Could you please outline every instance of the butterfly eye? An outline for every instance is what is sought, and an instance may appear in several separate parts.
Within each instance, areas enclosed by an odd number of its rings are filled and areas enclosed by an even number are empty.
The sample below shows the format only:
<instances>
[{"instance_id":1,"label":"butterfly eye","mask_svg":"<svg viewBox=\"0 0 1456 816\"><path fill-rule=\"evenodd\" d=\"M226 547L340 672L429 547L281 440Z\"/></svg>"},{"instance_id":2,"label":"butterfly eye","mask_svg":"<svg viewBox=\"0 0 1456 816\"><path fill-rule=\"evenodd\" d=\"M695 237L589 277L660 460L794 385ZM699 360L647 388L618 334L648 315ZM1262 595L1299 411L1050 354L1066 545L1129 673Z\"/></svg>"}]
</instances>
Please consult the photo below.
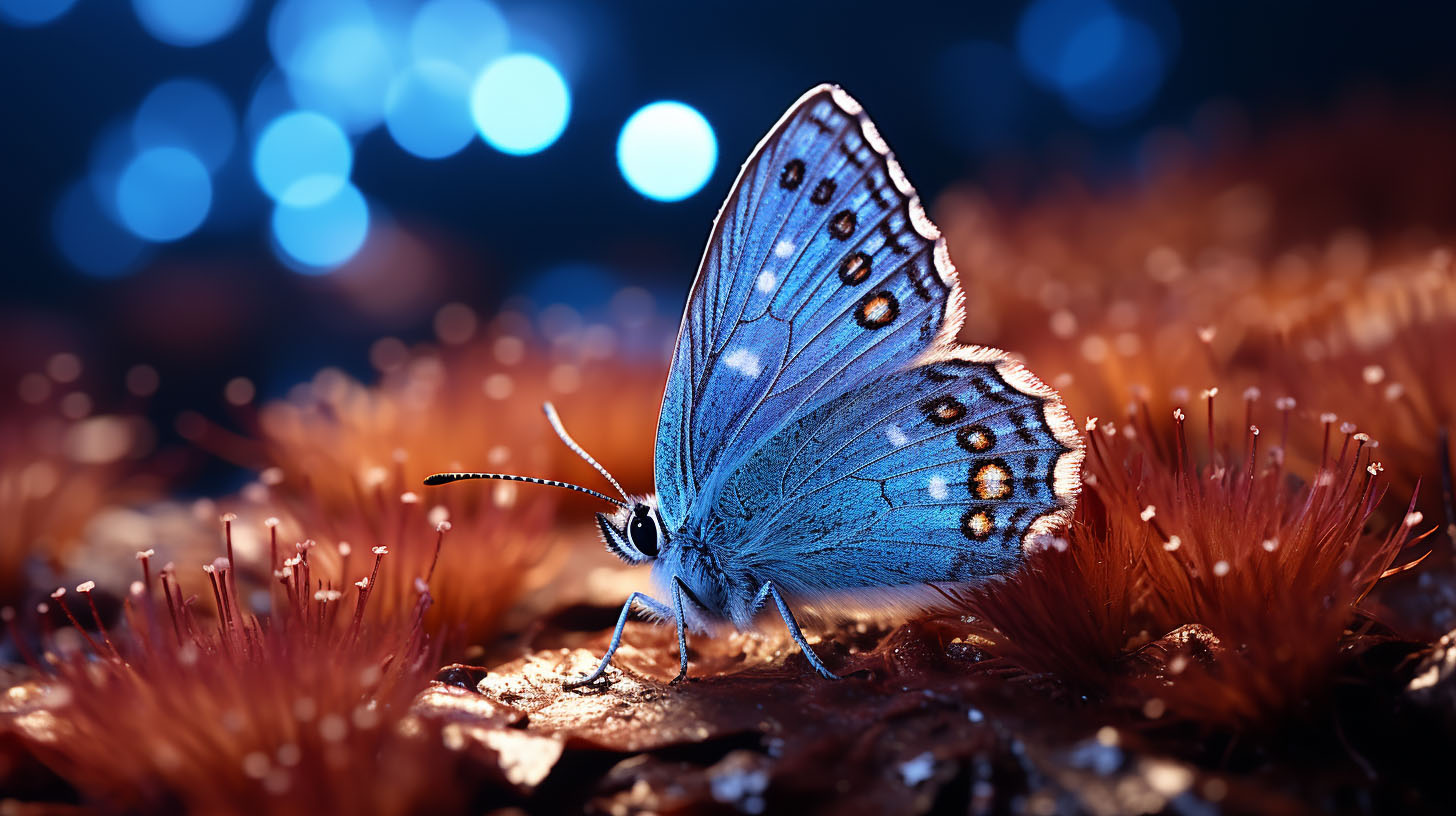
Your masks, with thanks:
<instances>
[{"instance_id":1,"label":"butterfly eye","mask_svg":"<svg viewBox=\"0 0 1456 816\"><path fill-rule=\"evenodd\" d=\"M656 557L659 553L657 524L649 512L640 512L648 509L640 504L628 525L628 535L630 543L643 555L649 558Z\"/></svg>"}]
</instances>

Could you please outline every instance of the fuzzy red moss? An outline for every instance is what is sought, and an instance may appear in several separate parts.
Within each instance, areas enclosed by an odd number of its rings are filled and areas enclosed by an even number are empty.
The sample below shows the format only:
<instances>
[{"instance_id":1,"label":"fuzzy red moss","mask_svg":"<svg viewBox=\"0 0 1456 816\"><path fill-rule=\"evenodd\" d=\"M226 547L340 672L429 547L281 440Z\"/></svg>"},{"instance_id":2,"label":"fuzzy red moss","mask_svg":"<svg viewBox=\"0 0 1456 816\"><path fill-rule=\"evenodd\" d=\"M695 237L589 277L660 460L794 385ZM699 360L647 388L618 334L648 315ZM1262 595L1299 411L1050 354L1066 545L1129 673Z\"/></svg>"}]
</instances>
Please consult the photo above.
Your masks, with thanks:
<instances>
[{"instance_id":1,"label":"fuzzy red moss","mask_svg":"<svg viewBox=\"0 0 1456 816\"><path fill-rule=\"evenodd\" d=\"M1403 493L1414 493L1418 482L1422 485L1417 505L1428 519L1450 525L1450 498L1442 488L1449 475L1449 432L1456 420L1456 386L1440 351L1456 345L1456 261L1448 250L1420 255L1390 266L1329 307L1309 315L1288 329L1277 375L1304 403L1338 408L1378 442L1391 485Z\"/></svg>"},{"instance_id":2,"label":"fuzzy red moss","mask_svg":"<svg viewBox=\"0 0 1456 816\"><path fill-rule=\"evenodd\" d=\"M142 554L143 580L134 584L126 602L124 631L86 637L87 649L66 648L53 638L48 645L42 676L25 689L29 703L11 723L29 750L85 798L115 811L148 812L175 807L209 813L418 812L420 807L458 804L452 791L453 760L434 727L408 715L411 700L428 682L438 661L420 624L430 595L418 593L415 608L394 616L360 616L370 602L368 588L337 587L310 574L306 550L285 573L274 614L263 616L246 613L226 558L205 567L220 616L216 619L195 614L193 599L183 597L170 570L152 571L149 555ZM99 625L72 596L60 591L53 598L77 624ZM388 573L387 554L377 555L376 568ZM77 587L89 602L90 585Z\"/></svg>"},{"instance_id":3,"label":"fuzzy red moss","mask_svg":"<svg viewBox=\"0 0 1456 816\"><path fill-rule=\"evenodd\" d=\"M414 578L427 578L436 601L425 622L430 632L447 636L450 648L490 642L521 597L544 584L565 554L555 527L557 506L568 506L584 524L587 506L573 494L503 482L426 487L420 483L428 473L460 469L523 473L595 484L601 479L556 439L540 410L543 400L554 400L573 432L632 487L650 486L651 436L660 368L620 362L613 354L628 344L658 348L658 327L629 316L611 325L585 325L568 315L545 315L540 329L524 316L508 312L476 330L474 314L460 306L442 310L440 345L410 349L395 341L380 341L372 355L381 375L377 385L364 385L337 371L324 371L283 400L258 408L250 443L205 424L198 425L199 439L236 459L257 460L262 478L232 506L256 517L277 513L285 540L307 533L328 546L318 557L347 584L363 577L368 559L333 556L386 545L396 557L397 569L378 586L373 609L387 615L412 604ZM446 523L454 546L436 550L436 529Z\"/></svg>"},{"instance_id":4,"label":"fuzzy red moss","mask_svg":"<svg viewBox=\"0 0 1456 816\"><path fill-rule=\"evenodd\" d=\"M1351 432L1335 437L1322 466L1307 483L1291 477L1283 465L1282 444L1267 452L1259 446L1262 434L1251 428L1241 449L1219 444L1213 433L1195 459L1184 412L1179 409L1170 428L1138 410L1120 430L1109 423L1089 422L1088 491L1066 538L1029 555L1027 568L1005 581L974 591L966 601L977 622L972 634L988 642L998 661L1030 674L1052 673L1073 687L1159 698L1155 711L1232 727L1248 727L1286 717L1326 691L1357 604L1382 576L1411 535L1410 525L1398 524L1384 536L1364 532L1382 495L1362 437ZM1208 417L1213 420L1213 395L1208 396Z\"/></svg>"},{"instance_id":5,"label":"fuzzy red moss","mask_svg":"<svg viewBox=\"0 0 1456 816\"><path fill-rule=\"evenodd\" d=\"M1146 530L1112 523L1106 518L1107 510L1097 493L1086 492L1065 537L1050 539L1028 555L1024 567L1011 575L977 587L963 597L968 612L978 620L972 628L973 639L987 645L995 658L986 665L1012 674L1045 675L1090 693L1105 693L1114 687L1122 673L1119 662L1136 623L1134 619L1139 595L1137 564Z\"/></svg>"},{"instance_id":6,"label":"fuzzy red moss","mask_svg":"<svg viewBox=\"0 0 1456 816\"><path fill-rule=\"evenodd\" d=\"M32 562L40 562L53 572L63 572L68 558L82 540L86 526L103 508L155 495L160 489L159 481L139 468L134 458L148 449L154 432L144 419L130 414L91 414L91 398L79 390L60 396L51 393L52 382L36 372L26 376L42 384L47 395L36 404L6 405L0 400L0 604L20 604L36 588L25 585L26 576L37 573Z\"/></svg>"}]
</instances>

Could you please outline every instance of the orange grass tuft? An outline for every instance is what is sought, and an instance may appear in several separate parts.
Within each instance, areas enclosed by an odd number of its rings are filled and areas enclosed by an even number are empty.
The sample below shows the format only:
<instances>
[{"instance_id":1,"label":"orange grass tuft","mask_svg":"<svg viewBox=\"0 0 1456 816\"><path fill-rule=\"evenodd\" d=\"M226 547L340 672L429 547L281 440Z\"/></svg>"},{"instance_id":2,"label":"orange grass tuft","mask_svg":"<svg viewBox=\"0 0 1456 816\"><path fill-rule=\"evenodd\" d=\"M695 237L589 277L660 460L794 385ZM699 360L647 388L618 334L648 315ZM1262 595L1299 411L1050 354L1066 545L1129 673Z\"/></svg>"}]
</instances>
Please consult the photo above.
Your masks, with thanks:
<instances>
[{"instance_id":1,"label":"orange grass tuft","mask_svg":"<svg viewBox=\"0 0 1456 816\"><path fill-rule=\"evenodd\" d=\"M105 508L155 494L161 486L140 470L135 460L149 450L155 435L149 423L133 413L96 413L93 398L73 385L82 364L73 354L56 354L49 361L46 373L32 372L21 378L18 389L20 403L9 406L0 400L0 604L22 604L36 588L28 585L31 576L63 574L69 555L79 547L87 524Z\"/></svg>"},{"instance_id":2,"label":"orange grass tuft","mask_svg":"<svg viewBox=\"0 0 1456 816\"><path fill-rule=\"evenodd\" d=\"M411 699L427 684L438 662L421 623L431 595L421 586L414 607L388 616L363 614L372 602L368 587L341 586L320 577L306 548L280 572L279 606L267 617L246 613L228 558L204 566L219 617L195 614L193 598L184 598L170 566L154 570L150 553L139 553L143 576L127 593L123 631L108 633L90 603L93 586L89 581L71 595L60 589L51 598L82 635L84 648L57 632L47 640L40 678L10 692L10 728L34 755L90 802L110 811L151 812L176 809L213 813L419 812L422 807L453 804L451 759L432 727L408 715ZM393 566L383 552L372 556L374 574L387 574Z\"/></svg>"},{"instance_id":3,"label":"orange grass tuft","mask_svg":"<svg viewBox=\"0 0 1456 816\"><path fill-rule=\"evenodd\" d=\"M1456 343L1456 265L1451 252L1442 250L1409 259L1367 279L1360 288L1336 304L1292 325L1285 340L1288 350L1277 374L1301 400L1313 405L1339 406L1378 441L1391 483L1396 490L1414 493L1418 483L1423 485L1417 505L1426 517L1447 527L1453 523L1449 484L1449 435L1456 418L1456 382L1448 375L1444 352Z\"/></svg>"},{"instance_id":4,"label":"orange grass tuft","mask_svg":"<svg viewBox=\"0 0 1456 816\"><path fill-rule=\"evenodd\" d=\"M1152 420L1144 409L1133 412L1121 427L1089 420L1086 497L1065 537L1031 554L1025 571L969 593L966 603L977 621L972 634L988 642L999 663L1029 674L1051 673L1072 686L1110 693L1138 688L1175 716L1231 727L1266 725L1300 710L1326 691L1360 603L1412 537L1411 524L1398 523L1383 536L1365 532L1383 493L1364 435L1323 425L1328 444L1319 469L1307 483L1290 475L1284 466L1285 437L1278 433L1272 446L1254 425L1238 446L1214 433L1215 393L1206 394L1206 443L1191 442L1186 411L1176 408L1171 425Z\"/></svg>"},{"instance_id":5,"label":"orange grass tuft","mask_svg":"<svg viewBox=\"0 0 1456 816\"><path fill-rule=\"evenodd\" d=\"M541 412L544 400L556 402L568 427L627 483L645 489L651 482L651 438L662 369L657 364L621 362L655 355L658 328L647 319L651 309L629 293L616 323L587 324L564 307L550 307L538 323L510 311L481 326L463 305L445 307L436 322L439 344L409 348L394 340L377 342L371 356L381 374L378 384L367 385L329 369L243 420L257 439L250 443L211 426L193 424L205 444L262 465L259 483L244 491L239 512L277 513L285 540L304 532L329 546L319 556L350 582L363 578L367 558L332 555L388 546L398 566L379 586L373 609L388 615L413 604L413 579L426 578L436 602L426 618L427 630L446 637L448 650L491 641L521 597L546 583L566 552L559 546L568 536L553 530L561 504L576 515L582 504L556 491L511 483L475 483L442 488L422 486L424 476L444 470L483 470L520 473L599 484L601 479L557 440ZM449 527L452 546L435 547L439 528ZM576 540L595 542L595 535L575 535Z\"/></svg>"},{"instance_id":6,"label":"orange grass tuft","mask_svg":"<svg viewBox=\"0 0 1456 816\"><path fill-rule=\"evenodd\" d=\"M1021 571L970 590L963 601L975 620L972 629L973 639L987 644L995 659L989 667L1061 681L1082 692L1103 695L1116 686L1122 672L1120 663L1131 633L1137 630L1135 616L1140 590L1137 570L1145 531L1132 526L1112 523L1098 493L1085 491L1065 537L1051 539L1029 555Z\"/></svg>"},{"instance_id":7,"label":"orange grass tuft","mask_svg":"<svg viewBox=\"0 0 1456 816\"><path fill-rule=\"evenodd\" d=\"M1398 278L1424 274L1425 259L1443 253L1456 229L1450 178L1456 178L1456 160L1431 155L1432 146L1456 135L1456 118L1444 111L1409 111L1369 98L1328 120L1286 126L1251 149L1221 150L1214 130L1193 136L1164 131L1143 143L1143 177L1114 189L1090 191L1070 179L1023 206L994 200L979 187L963 184L938 198L934 210L960 268L967 296L966 340L1006 348L1060 389L1069 405L1086 414L1117 417L1130 400L1146 400L1155 413L1176 407L1172 392L1218 382L1231 393L1253 385L1281 395L1292 391L1269 373L1288 363L1281 338L1293 328L1339 311ZM1301 400L1314 410L1348 413L1347 399Z\"/></svg>"},{"instance_id":8,"label":"orange grass tuft","mask_svg":"<svg viewBox=\"0 0 1456 816\"><path fill-rule=\"evenodd\" d=\"M266 464L276 469L280 490L309 489L326 509L356 502L360 482L376 481L380 467L399 473L401 482L415 488L426 475L445 470L510 468L536 475L595 484L601 479L557 441L542 413L542 403L553 400L568 428L631 489L647 489L651 483L651 451L664 368L657 349L666 347L656 330L624 319L620 324L591 324L549 310L538 325L520 313L506 312L467 336L444 331L440 345L410 349L395 341L380 341L371 356L381 373L377 385L365 386L337 371L327 370L293 391L288 400L265 404L258 412L257 431ZM451 310L455 322L470 313ZM643 344L649 352L629 350Z\"/></svg>"}]
</instances>

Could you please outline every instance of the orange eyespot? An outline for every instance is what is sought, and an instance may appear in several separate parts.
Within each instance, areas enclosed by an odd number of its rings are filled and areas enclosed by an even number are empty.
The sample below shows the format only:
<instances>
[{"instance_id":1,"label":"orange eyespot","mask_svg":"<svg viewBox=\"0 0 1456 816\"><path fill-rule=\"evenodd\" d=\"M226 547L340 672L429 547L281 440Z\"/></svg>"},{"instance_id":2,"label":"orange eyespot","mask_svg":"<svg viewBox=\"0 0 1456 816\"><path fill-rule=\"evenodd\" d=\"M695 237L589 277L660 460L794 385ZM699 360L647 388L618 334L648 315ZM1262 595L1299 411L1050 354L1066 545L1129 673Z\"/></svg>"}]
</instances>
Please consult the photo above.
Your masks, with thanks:
<instances>
[{"instance_id":1,"label":"orange eyespot","mask_svg":"<svg viewBox=\"0 0 1456 816\"><path fill-rule=\"evenodd\" d=\"M970 540L981 541L989 537L994 531L995 526L990 514L983 509L973 508L966 512L962 519L961 528L964 535Z\"/></svg>"},{"instance_id":2,"label":"orange eyespot","mask_svg":"<svg viewBox=\"0 0 1456 816\"><path fill-rule=\"evenodd\" d=\"M957 444L962 448L971 452L981 452L991 449L995 445L996 437L993 431L983 425L975 425L957 431Z\"/></svg>"},{"instance_id":3,"label":"orange eyespot","mask_svg":"<svg viewBox=\"0 0 1456 816\"><path fill-rule=\"evenodd\" d=\"M935 425L949 425L965 417L966 411L965 405L955 398L947 395L932 400L922 405L927 419Z\"/></svg>"},{"instance_id":4,"label":"orange eyespot","mask_svg":"<svg viewBox=\"0 0 1456 816\"><path fill-rule=\"evenodd\" d=\"M988 463L978 463L972 466L972 488L975 495L982 500L998 500L1011 496L1013 474L1003 461L998 460Z\"/></svg>"},{"instance_id":5,"label":"orange eyespot","mask_svg":"<svg viewBox=\"0 0 1456 816\"><path fill-rule=\"evenodd\" d=\"M855 252L846 257L839 266L838 271L839 276L845 285L856 285L866 281L871 271L871 258L863 252Z\"/></svg>"},{"instance_id":6,"label":"orange eyespot","mask_svg":"<svg viewBox=\"0 0 1456 816\"><path fill-rule=\"evenodd\" d=\"M863 299L855 311L855 319L863 328L876 329L889 325L899 314L899 303L893 294L887 291L882 291L871 294Z\"/></svg>"}]
</instances>

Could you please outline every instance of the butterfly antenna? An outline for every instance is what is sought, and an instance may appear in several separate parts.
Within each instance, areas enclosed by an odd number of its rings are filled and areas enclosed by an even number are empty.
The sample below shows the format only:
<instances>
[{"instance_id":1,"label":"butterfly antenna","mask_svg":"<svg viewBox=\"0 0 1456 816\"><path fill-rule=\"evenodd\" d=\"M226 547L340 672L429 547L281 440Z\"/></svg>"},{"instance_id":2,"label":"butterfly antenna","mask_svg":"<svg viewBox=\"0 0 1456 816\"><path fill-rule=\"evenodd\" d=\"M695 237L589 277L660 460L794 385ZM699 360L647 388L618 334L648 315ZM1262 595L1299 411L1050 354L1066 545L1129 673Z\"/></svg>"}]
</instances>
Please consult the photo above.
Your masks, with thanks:
<instances>
[{"instance_id":1,"label":"butterfly antenna","mask_svg":"<svg viewBox=\"0 0 1456 816\"><path fill-rule=\"evenodd\" d=\"M451 472L431 475L424 480L425 485L436 486L462 480L477 479L485 479L514 481L560 487L587 494L624 508L629 507L627 503L593 490L566 482L518 475L474 472Z\"/></svg>"},{"instance_id":2,"label":"butterfly antenna","mask_svg":"<svg viewBox=\"0 0 1456 816\"><path fill-rule=\"evenodd\" d=\"M581 447L566 431L554 406L551 402L547 401L543 405L543 409L553 429L564 444L592 467L611 483L618 491L626 502L630 502L630 497L613 476L596 460Z\"/></svg>"}]
</instances>

